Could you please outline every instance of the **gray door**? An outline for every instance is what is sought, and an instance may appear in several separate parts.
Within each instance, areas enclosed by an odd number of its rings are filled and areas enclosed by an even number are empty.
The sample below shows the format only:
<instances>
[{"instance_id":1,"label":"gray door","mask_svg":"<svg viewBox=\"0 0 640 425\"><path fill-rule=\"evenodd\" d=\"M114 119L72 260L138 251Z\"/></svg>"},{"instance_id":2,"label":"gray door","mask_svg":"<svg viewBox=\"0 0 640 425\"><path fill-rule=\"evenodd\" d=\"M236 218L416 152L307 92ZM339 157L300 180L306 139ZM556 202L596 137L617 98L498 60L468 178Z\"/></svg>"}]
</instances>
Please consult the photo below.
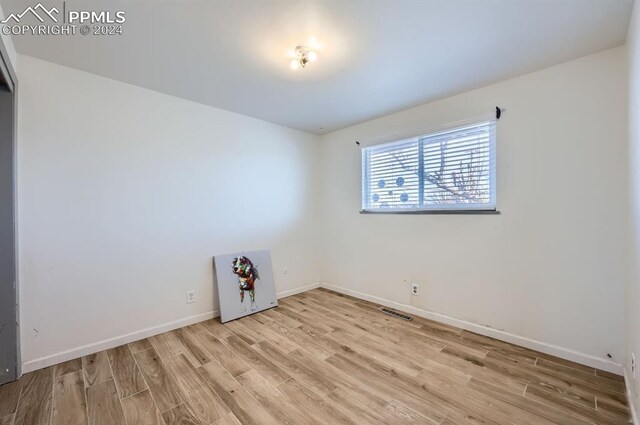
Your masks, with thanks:
<instances>
[{"instance_id":1,"label":"gray door","mask_svg":"<svg viewBox=\"0 0 640 425\"><path fill-rule=\"evenodd\" d=\"M15 120L14 93L9 90L4 78L0 78L0 201L0 384L16 380L20 372L18 365L18 337L16 269L15 216L15 159L14 126Z\"/></svg>"}]
</instances>

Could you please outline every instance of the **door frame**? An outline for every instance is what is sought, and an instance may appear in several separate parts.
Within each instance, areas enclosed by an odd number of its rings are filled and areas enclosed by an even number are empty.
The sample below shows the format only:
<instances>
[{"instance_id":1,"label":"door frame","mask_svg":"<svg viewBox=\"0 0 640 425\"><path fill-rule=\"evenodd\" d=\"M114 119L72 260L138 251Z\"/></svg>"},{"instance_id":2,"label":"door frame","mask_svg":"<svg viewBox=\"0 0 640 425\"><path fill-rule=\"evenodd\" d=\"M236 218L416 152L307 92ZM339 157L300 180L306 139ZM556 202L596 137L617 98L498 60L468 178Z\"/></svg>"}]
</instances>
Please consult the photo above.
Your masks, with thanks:
<instances>
[{"instance_id":1,"label":"door frame","mask_svg":"<svg viewBox=\"0 0 640 425\"><path fill-rule=\"evenodd\" d=\"M11 314L15 320L15 324L12 329L8 329L9 339L14 341L9 356L10 360L9 364L0 365L0 384L18 379L22 375L21 352L20 348L19 305L18 263L17 218L17 93L18 83L17 76L8 51L5 38L3 36L0 40L0 72L6 84L6 89L3 85L0 95L1 108L5 111L9 111L0 115L0 138L10 138L10 143L12 178L11 184L12 212L10 216L13 221L12 231L13 247L13 287L8 290L11 307Z\"/></svg>"}]
</instances>

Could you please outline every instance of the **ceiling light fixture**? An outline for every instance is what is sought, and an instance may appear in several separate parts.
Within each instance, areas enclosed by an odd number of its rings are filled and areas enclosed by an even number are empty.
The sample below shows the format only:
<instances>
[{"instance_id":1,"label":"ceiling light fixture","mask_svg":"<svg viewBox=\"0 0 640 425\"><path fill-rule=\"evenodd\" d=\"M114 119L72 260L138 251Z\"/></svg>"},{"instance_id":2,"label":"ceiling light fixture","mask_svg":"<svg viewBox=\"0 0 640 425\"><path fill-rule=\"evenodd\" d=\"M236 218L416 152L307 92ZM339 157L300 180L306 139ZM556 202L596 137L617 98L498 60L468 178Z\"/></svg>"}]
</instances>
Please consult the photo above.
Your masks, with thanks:
<instances>
[{"instance_id":1,"label":"ceiling light fixture","mask_svg":"<svg viewBox=\"0 0 640 425\"><path fill-rule=\"evenodd\" d=\"M318 56L316 52L304 46L297 46L294 53L295 57L291 62L290 65L293 70L296 70L300 68L304 69L309 62L316 61Z\"/></svg>"}]
</instances>

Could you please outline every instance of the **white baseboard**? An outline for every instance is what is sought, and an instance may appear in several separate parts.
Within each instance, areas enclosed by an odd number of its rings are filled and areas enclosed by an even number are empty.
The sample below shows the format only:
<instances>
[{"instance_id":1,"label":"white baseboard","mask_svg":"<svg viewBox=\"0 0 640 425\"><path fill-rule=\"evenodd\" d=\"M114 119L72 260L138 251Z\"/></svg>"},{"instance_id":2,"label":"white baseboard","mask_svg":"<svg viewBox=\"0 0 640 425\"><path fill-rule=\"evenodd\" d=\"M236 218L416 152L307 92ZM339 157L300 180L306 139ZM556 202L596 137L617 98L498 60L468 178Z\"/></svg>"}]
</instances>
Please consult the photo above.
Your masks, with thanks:
<instances>
[{"instance_id":1,"label":"white baseboard","mask_svg":"<svg viewBox=\"0 0 640 425\"><path fill-rule=\"evenodd\" d=\"M358 298L379 304L428 319L443 323L510 343L592 367L620 375L623 375L623 366L607 359L597 357L532 339L507 332L490 328L482 325L458 319L438 313L421 309L415 307L373 296L360 292L321 282L321 287Z\"/></svg>"},{"instance_id":2,"label":"white baseboard","mask_svg":"<svg viewBox=\"0 0 640 425\"><path fill-rule=\"evenodd\" d=\"M166 332L183 327L219 316L219 310L215 310L209 312L192 316L122 335L71 349L22 363L23 374L33 371L108 349Z\"/></svg>"},{"instance_id":3,"label":"white baseboard","mask_svg":"<svg viewBox=\"0 0 640 425\"><path fill-rule=\"evenodd\" d=\"M22 363L22 373L26 373L47 367L84 356L132 342L183 327L219 316L220 310L213 310L208 312L180 319L126 334L85 345L28 361ZM279 299L314 289L320 287L320 283L315 283L284 291L278 292L277 297Z\"/></svg>"},{"instance_id":4,"label":"white baseboard","mask_svg":"<svg viewBox=\"0 0 640 425\"><path fill-rule=\"evenodd\" d=\"M633 396L631 382L628 376L626 368L625 367L624 373L624 377L627 396L630 412L631 412L632 422L633 425L640 425L640 422L635 409L634 397Z\"/></svg>"},{"instance_id":5,"label":"white baseboard","mask_svg":"<svg viewBox=\"0 0 640 425\"><path fill-rule=\"evenodd\" d=\"M432 320L450 325L521 346L610 372L623 375L624 370L623 366L612 361L571 350L491 328L438 313L425 310L326 283L315 283L288 290L279 292L276 297L280 299L321 287L358 298L369 301ZM183 327L219 316L219 310L214 310L209 312L177 320L130 333L89 344L22 363L23 374L39 369L47 367L90 354L115 347Z\"/></svg>"},{"instance_id":6,"label":"white baseboard","mask_svg":"<svg viewBox=\"0 0 640 425\"><path fill-rule=\"evenodd\" d=\"M279 299L284 298L301 293L314 289L318 288L322 285L319 283L314 283L312 284L306 285L292 289L284 291L278 292L277 297Z\"/></svg>"}]
</instances>

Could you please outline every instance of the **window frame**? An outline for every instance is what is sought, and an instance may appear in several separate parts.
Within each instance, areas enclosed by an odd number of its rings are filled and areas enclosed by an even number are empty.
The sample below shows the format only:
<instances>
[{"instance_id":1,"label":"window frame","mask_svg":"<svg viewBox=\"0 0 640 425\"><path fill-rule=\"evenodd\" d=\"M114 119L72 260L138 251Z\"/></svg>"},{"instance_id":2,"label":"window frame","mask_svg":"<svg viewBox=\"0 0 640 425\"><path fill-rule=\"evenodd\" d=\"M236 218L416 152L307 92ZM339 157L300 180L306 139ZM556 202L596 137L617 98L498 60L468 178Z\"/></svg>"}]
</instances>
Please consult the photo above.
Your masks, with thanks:
<instances>
[{"instance_id":1,"label":"window frame","mask_svg":"<svg viewBox=\"0 0 640 425\"><path fill-rule=\"evenodd\" d=\"M497 143L497 119L486 119L461 123L430 131L414 137L404 137L398 140L366 146L361 149L361 208L359 212L363 214L436 214L491 215L500 214L497 208L497 163L496 159ZM481 204L465 204L459 203L447 205L443 204L424 204L424 145L427 140L444 134L457 132L467 128L480 127L484 125L490 125L489 146L489 160L490 202L486 207ZM370 174L371 170L368 163L369 159L368 149L390 147L394 145L400 146L412 142L417 143L419 175L418 203L422 206L415 208L371 208Z\"/></svg>"}]
</instances>

